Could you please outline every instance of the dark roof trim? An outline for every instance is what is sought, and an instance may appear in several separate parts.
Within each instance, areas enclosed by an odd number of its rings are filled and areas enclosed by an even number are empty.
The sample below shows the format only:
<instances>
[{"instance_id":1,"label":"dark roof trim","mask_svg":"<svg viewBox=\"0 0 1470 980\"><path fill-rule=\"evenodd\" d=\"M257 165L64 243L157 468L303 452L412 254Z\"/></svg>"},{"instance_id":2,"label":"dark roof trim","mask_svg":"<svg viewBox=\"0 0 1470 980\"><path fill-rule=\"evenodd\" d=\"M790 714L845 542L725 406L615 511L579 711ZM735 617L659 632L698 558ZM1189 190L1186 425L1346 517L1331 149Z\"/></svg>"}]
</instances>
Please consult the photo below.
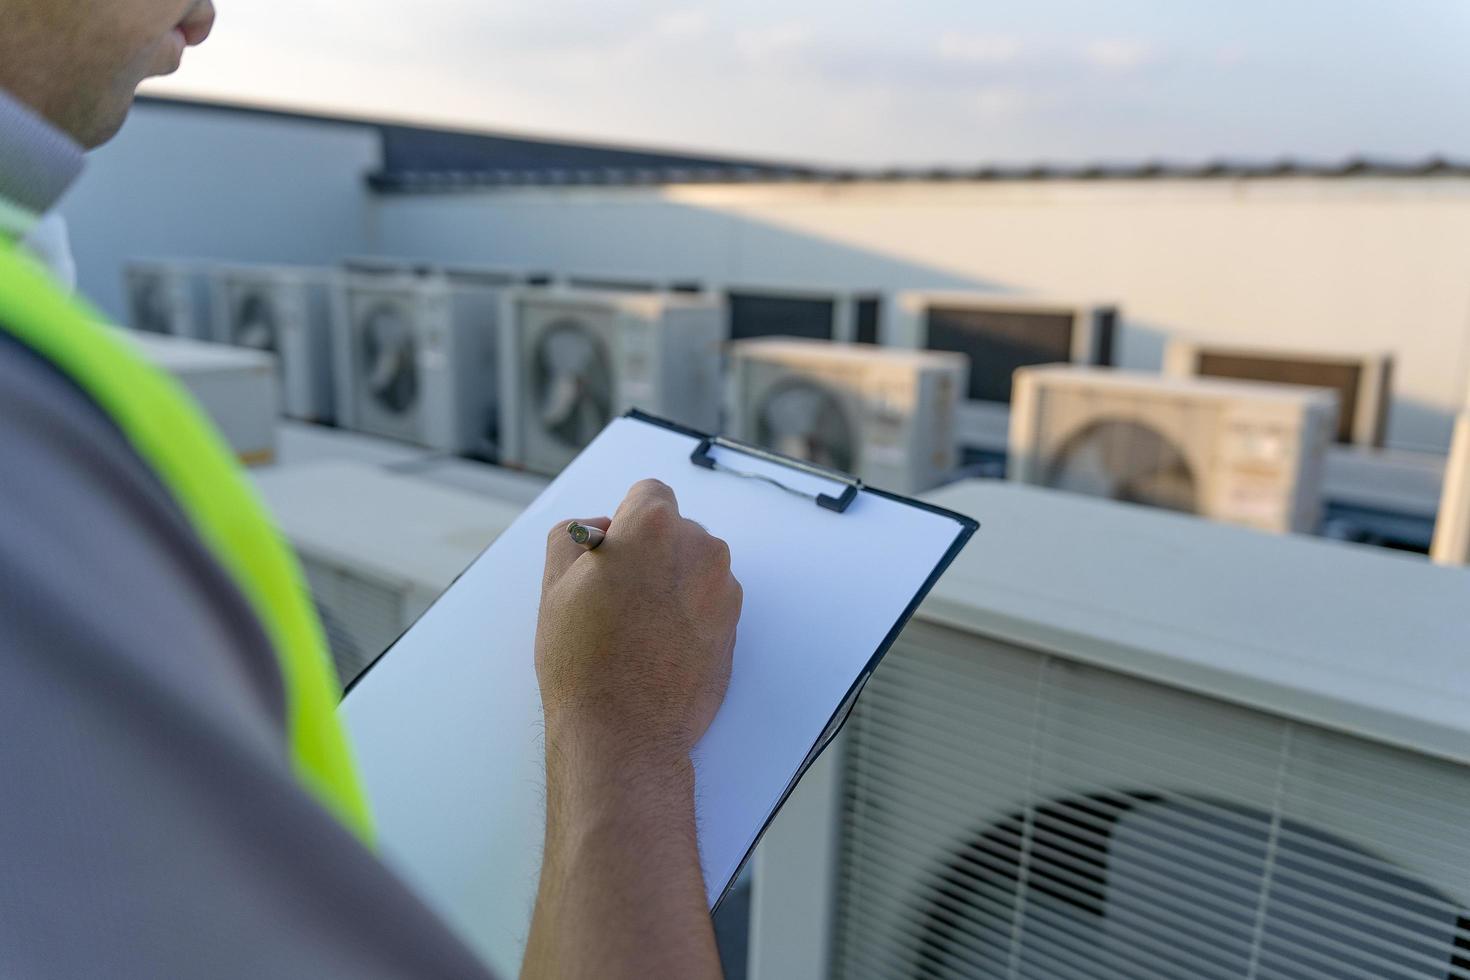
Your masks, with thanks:
<instances>
[{"instance_id":1,"label":"dark roof trim","mask_svg":"<svg viewBox=\"0 0 1470 980\"><path fill-rule=\"evenodd\" d=\"M1047 165L873 170L782 167L713 167L557 168L534 170L503 168L476 170L419 171L407 170L373 175L372 187L384 193L452 192L481 188L532 186L652 186L681 184L818 183L927 183L1142 180L1147 179L1234 179L1470 176L1470 162L1435 157L1416 162L1399 162L1354 158L1330 165L1289 160L1262 163L1215 161L1194 165L1151 161L1132 165L1098 164L1075 166Z\"/></svg>"},{"instance_id":2,"label":"dark roof trim","mask_svg":"<svg viewBox=\"0 0 1470 980\"><path fill-rule=\"evenodd\" d=\"M1288 158L1264 162L1219 159L1195 165L1156 160L1122 164L1095 163L1072 166L1049 164L870 169L827 168L678 151L521 136L496 132L417 126L373 118L320 114L237 103L147 96L138 100L144 106L232 113L281 120L374 129L384 144L382 169L367 178L372 189L382 193L428 193L504 187L607 186L650 186L706 184L883 182L887 183L1073 181L1082 180L1324 178L1470 176L1470 161L1435 156L1408 162L1358 157L1327 164Z\"/></svg>"},{"instance_id":3,"label":"dark roof trim","mask_svg":"<svg viewBox=\"0 0 1470 980\"><path fill-rule=\"evenodd\" d=\"M137 102L146 107L226 113L284 121L355 128L377 132L383 144L382 170L370 180L379 189L397 189L402 174L521 172L546 174L547 183L560 179L554 175L573 170L602 169L671 172L695 169L766 171L794 169L790 164L684 151L614 145L580 140L563 140L448 127L422 126L373 118L320 114L246 104L168 97L141 96Z\"/></svg>"}]
</instances>

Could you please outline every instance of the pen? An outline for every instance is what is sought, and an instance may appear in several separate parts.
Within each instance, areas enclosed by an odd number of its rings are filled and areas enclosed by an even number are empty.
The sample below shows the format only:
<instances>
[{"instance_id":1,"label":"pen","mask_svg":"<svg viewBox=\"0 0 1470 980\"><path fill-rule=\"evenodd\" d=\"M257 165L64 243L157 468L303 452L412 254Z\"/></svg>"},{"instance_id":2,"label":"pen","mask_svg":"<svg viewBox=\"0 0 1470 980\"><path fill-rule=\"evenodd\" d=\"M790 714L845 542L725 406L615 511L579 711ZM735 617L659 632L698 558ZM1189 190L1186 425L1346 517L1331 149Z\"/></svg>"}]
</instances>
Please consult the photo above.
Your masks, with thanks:
<instances>
[{"instance_id":1,"label":"pen","mask_svg":"<svg viewBox=\"0 0 1470 980\"><path fill-rule=\"evenodd\" d=\"M568 524L569 535L575 543L590 551L595 549L601 545L605 538L605 532L598 528L575 522Z\"/></svg>"}]
</instances>

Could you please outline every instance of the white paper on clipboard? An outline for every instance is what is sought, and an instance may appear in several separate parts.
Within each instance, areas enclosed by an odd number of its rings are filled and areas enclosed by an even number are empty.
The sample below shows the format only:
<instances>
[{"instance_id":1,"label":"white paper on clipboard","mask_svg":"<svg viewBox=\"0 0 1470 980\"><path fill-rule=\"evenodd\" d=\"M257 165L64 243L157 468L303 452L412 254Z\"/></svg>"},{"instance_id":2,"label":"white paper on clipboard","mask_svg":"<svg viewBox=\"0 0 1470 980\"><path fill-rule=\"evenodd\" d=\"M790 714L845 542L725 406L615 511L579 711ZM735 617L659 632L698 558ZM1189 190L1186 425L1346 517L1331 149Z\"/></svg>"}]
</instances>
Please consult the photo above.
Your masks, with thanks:
<instances>
[{"instance_id":1,"label":"white paper on clipboard","mask_svg":"<svg viewBox=\"0 0 1470 980\"><path fill-rule=\"evenodd\" d=\"M728 698L695 754L700 849L711 908L718 901L824 736L913 609L976 528L970 519L865 489L840 514L759 479L741 479L729 470L769 477L804 493L841 495L840 482L721 446L708 450L722 468L704 470L690 461L702 438L642 416L614 421L355 686L342 707L374 814L382 853L500 974L513 977L519 970L537 886L544 830L544 740L532 653L547 532L554 522L613 513L631 485L652 476L674 488L682 512L730 543L733 571L745 590Z\"/></svg>"}]
</instances>

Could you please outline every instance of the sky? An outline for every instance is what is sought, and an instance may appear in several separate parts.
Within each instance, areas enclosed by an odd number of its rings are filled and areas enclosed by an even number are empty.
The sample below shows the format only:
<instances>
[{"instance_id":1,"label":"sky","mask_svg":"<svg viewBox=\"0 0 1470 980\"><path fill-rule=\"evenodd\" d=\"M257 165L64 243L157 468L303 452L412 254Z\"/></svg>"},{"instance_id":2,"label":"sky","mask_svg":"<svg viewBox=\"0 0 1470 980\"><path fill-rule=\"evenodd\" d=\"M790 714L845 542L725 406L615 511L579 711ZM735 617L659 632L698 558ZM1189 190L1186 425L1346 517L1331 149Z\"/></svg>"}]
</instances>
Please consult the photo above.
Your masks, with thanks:
<instances>
[{"instance_id":1,"label":"sky","mask_svg":"<svg viewBox=\"0 0 1470 980\"><path fill-rule=\"evenodd\" d=\"M1470 158L1470 0L880 0L723 0L215 0L221 14L214 39L189 56L180 74L148 85L150 91L506 131L824 163L896 165L1173 160L1303 158L1328 161L1354 155L1416 160L1436 154Z\"/></svg>"}]
</instances>

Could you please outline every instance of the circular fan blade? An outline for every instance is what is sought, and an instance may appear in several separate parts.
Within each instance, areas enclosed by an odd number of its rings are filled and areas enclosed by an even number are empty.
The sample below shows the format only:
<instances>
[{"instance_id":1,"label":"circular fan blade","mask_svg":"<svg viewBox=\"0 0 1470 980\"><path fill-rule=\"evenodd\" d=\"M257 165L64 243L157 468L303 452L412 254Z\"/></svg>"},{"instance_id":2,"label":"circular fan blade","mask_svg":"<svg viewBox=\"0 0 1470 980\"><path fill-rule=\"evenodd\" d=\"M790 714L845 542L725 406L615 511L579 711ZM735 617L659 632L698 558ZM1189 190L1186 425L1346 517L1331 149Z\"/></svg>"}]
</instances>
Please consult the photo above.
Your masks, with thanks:
<instances>
[{"instance_id":1,"label":"circular fan blade","mask_svg":"<svg viewBox=\"0 0 1470 980\"><path fill-rule=\"evenodd\" d=\"M855 433L838 398L825 388L807 381L788 381L775 387L760 406L757 415L757 438L760 443L779 452L845 472L851 472L854 468L857 452Z\"/></svg>"},{"instance_id":2,"label":"circular fan blade","mask_svg":"<svg viewBox=\"0 0 1470 980\"><path fill-rule=\"evenodd\" d=\"M278 338L277 315L273 305L268 297L257 293L248 293L235 307L233 338L236 345L271 352L278 351Z\"/></svg>"},{"instance_id":3,"label":"circular fan blade","mask_svg":"<svg viewBox=\"0 0 1470 980\"><path fill-rule=\"evenodd\" d=\"M363 322L362 335L363 364L368 391L382 407L399 414L409 411L416 400L418 389L414 337L411 323L401 310L389 305L382 305L370 312Z\"/></svg>"},{"instance_id":4,"label":"circular fan blade","mask_svg":"<svg viewBox=\"0 0 1470 980\"><path fill-rule=\"evenodd\" d=\"M534 353L532 392L537 415L545 431L572 449L584 447L610 421L612 408L612 374L607 352L598 337L585 325L574 319L555 321L539 337Z\"/></svg>"},{"instance_id":5,"label":"circular fan blade","mask_svg":"<svg viewBox=\"0 0 1470 980\"><path fill-rule=\"evenodd\" d=\"M170 311L165 301L163 285L157 278L147 277L135 288L133 305L134 323L136 328L145 332L160 334L168 334L172 332L170 328Z\"/></svg>"},{"instance_id":6,"label":"circular fan blade","mask_svg":"<svg viewBox=\"0 0 1470 980\"><path fill-rule=\"evenodd\" d=\"M1095 422L1069 438L1054 458L1048 471L1046 483L1054 488L1185 512L1198 512L1198 493L1195 477L1187 458L1177 445L1154 429L1138 422L1114 419Z\"/></svg>"}]
</instances>

